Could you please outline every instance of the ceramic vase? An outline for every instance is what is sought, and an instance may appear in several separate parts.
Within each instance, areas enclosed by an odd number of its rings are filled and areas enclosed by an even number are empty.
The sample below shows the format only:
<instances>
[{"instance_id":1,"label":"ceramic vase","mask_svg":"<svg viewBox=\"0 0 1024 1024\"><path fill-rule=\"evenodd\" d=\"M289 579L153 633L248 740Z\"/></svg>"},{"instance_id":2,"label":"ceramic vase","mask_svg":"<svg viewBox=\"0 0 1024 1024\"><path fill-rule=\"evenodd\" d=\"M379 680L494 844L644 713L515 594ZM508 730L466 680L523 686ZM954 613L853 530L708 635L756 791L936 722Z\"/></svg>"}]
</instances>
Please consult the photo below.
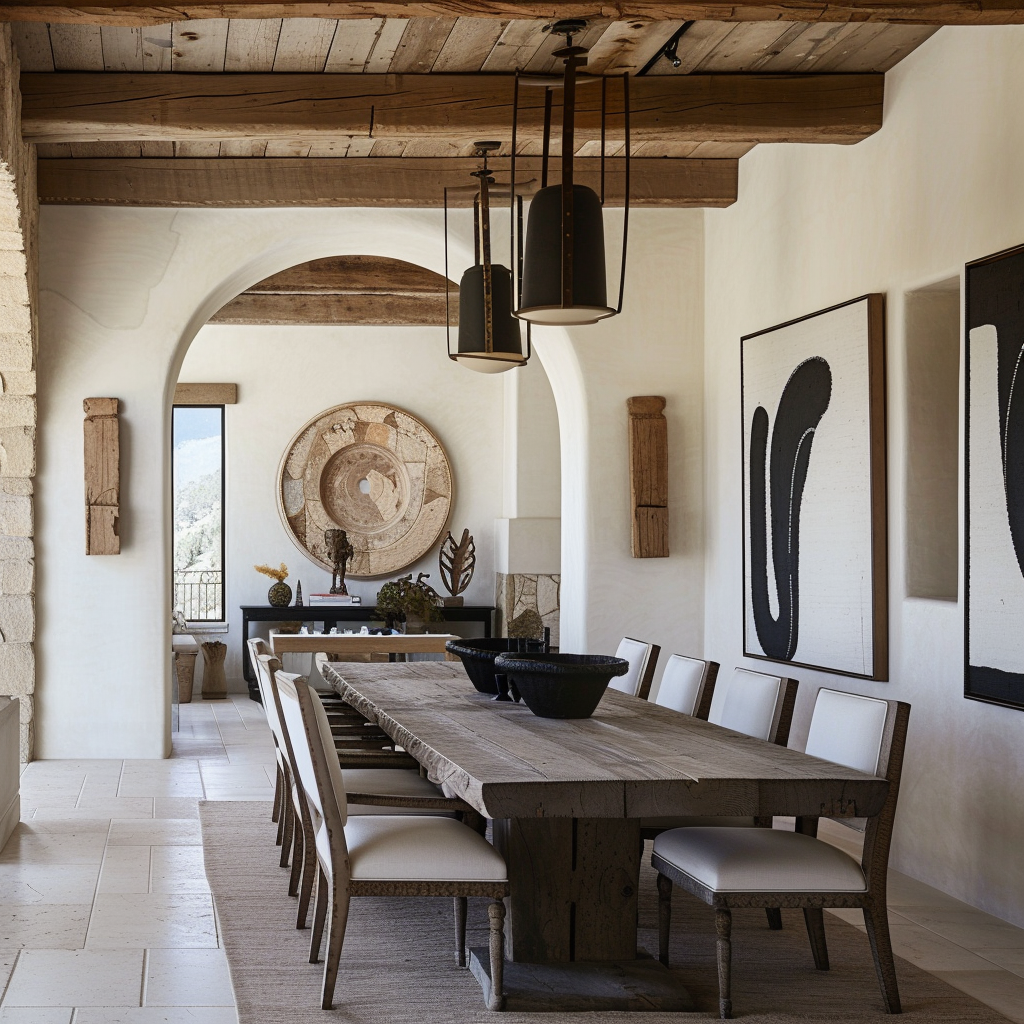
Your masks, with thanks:
<instances>
[{"instance_id":1,"label":"ceramic vase","mask_svg":"<svg viewBox=\"0 0 1024 1024\"><path fill-rule=\"evenodd\" d=\"M272 585L268 592L268 603L274 607L285 607L290 604L292 596L292 588L282 581L279 581Z\"/></svg>"}]
</instances>

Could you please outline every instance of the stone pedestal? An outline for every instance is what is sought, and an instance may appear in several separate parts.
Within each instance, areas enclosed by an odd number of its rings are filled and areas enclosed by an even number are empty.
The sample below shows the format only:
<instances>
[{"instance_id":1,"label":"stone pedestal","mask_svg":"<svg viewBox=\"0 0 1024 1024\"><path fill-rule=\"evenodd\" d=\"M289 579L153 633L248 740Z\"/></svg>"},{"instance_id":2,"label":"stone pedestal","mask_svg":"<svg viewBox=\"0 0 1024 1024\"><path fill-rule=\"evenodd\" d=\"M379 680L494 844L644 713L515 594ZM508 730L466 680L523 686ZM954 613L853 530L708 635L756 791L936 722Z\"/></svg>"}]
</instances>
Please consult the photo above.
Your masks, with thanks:
<instances>
[{"instance_id":1,"label":"stone pedestal","mask_svg":"<svg viewBox=\"0 0 1024 1024\"><path fill-rule=\"evenodd\" d=\"M219 641L212 641L201 644L204 658L204 669L202 693L202 699L207 700L227 699L227 687L224 666L227 649L227 645Z\"/></svg>"},{"instance_id":2,"label":"stone pedestal","mask_svg":"<svg viewBox=\"0 0 1024 1024\"><path fill-rule=\"evenodd\" d=\"M192 700L194 681L195 665L199 650L197 646L180 648L175 651L175 670L178 683L178 703L190 703Z\"/></svg>"}]
</instances>

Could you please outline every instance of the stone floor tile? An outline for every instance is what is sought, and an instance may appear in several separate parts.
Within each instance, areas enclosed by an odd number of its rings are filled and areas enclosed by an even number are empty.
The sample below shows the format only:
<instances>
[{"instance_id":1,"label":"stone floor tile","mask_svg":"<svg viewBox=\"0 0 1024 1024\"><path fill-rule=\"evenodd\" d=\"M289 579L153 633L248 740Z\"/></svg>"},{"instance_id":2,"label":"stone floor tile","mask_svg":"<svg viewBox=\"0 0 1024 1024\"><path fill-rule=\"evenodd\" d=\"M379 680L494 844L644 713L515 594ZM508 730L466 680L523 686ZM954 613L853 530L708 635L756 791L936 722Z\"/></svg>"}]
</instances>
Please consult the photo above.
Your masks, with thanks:
<instances>
[{"instance_id":1,"label":"stone floor tile","mask_svg":"<svg viewBox=\"0 0 1024 1024\"><path fill-rule=\"evenodd\" d=\"M926 907L903 907L899 912L908 919L968 949L975 950L1004 948L1008 949L1021 948L1024 932L1009 923L972 908L964 910Z\"/></svg>"},{"instance_id":2,"label":"stone floor tile","mask_svg":"<svg viewBox=\"0 0 1024 1024\"><path fill-rule=\"evenodd\" d=\"M231 765L224 767L202 767L203 782L208 789L211 785L220 786L246 786L250 787L264 784L268 780L263 765L255 764L247 765Z\"/></svg>"},{"instance_id":3,"label":"stone floor tile","mask_svg":"<svg viewBox=\"0 0 1024 1024\"><path fill-rule=\"evenodd\" d=\"M0 1005L0 1024L70 1024L72 1014L74 1011L72 1007L13 1007L7 1008Z\"/></svg>"},{"instance_id":4,"label":"stone floor tile","mask_svg":"<svg viewBox=\"0 0 1024 1024\"><path fill-rule=\"evenodd\" d=\"M28 947L38 949L74 949L83 947L89 922L90 907L86 905L49 904L29 905L0 904L0 948Z\"/></svg>"},{"instance_id":5,"label":"stone floor tile","mask_svg":"<svg viewBox=\"0 0 1024 1024\"><path fill-rule=\"evenodd\" d=\"M154 819L146 821L138 820L115 820L111 822L109 839L109 847L124 846L187 845L201 846L202 840L198 819L189 819Z\"/></svg>"},{"instance_id":6,"label":"stone floor tile","mask_svg":"<svg viewBox=\"0 0 1024 1024\"><path fill-rule=\"evenodd\" d=\"M154 818L193 819L198 819L198 798L184 797L157 797L154 802Z\"/></svg>"},{"instance_id":7,"label":"stone floor tile","mask_svg":"<svg viewBox=\"0 0 1024 1024\"><path fill-rule=\"evenodd\" d=\"M1013 949L987 949L979 950L978 955L1006 970L1024 978L1024 943L1021 948Z\"/></svg>"},{"instance_id":8,"label":"stone floor tile","mask_svg":"<svg viewBox=\"0 0 1024 1024\"><path fill-rule=\"evenodd\" d=\"M31 822L21 822L0 853L0 865L12 863L63 864L98 864L102 859L106 838L106 832L66 831L54 835L34 829ZM69 826L76 823L64 822Z\"/></svg>"},{"instance_id":9,"label":"stone floor tile","mask_svg":"<svg viewBox=\"0 0 1024 1024\"><path fill-rule=\"evenodd\" d=\"M0 949L0 996L4 992L9 979L21 950L17 948L11 948L9 949Z\"/></svg>"},{"instance_id":10,"label":"stone floor tile","mask_svg":"<svg viewBox=\"0 0 1024 1024\"><path fill-rule=\"evenodd\" d=\"M1007 1017L1016 1024L1024 1024L1024 978L1006 971L962 971L934 972L936 976L971 996Z\"/></svg>"},{"instance_id":11,"label":"stone floor tile","mask_svg":"<svg viewBox=\"0 0 1024 1024\"><path fill-rule=\"evenodd\" d=\"M218 943L211 895L196 894L100 894L96 899L85 945L88 949L177 947L198 948L216 947Z\"/></svg>"},{"instance_id":12,"label":"stone floor tile","mask_svg":"<svg viewBox=\"0 0 1024 1024\"><path fill-rule=\"evenodd\" d=\"M216 1006L235 1007L235 1001L226 957L222 949L154 949L149 952L145 1002L146 1006Z\"/></svg>"},{"instance_id":13,"label":"stone floor tile","mask_svg":"<svg viewBox=\"0 0 1024 1024\"><path fill-rule=\"evenodd\" d=\"M927 971L973 971L998 970L997 965L919 925L908 923L889 926L894 953Z\"/></svg>"},{"instance_id":14,"label":"stone floor tile","mask_svg":"<svg viewBox=\"0 0 1024 1024\"><path fill-rule=\"evenodd\" d=\"M151 818L153 814L153 797L126 799L114 797L80 799L77 805L72 808L55 807L45 802L40 802L32 818L33 823L43 819L93 820L117 818Z\"/></svg>"},{"instance_id":15,"label":"stone floor tile","mask_svg":"<svg viewBox=\"0 0 1024 1024\"><path fill-rule=\"evenodd\" d=\"M101 870L97 892L103 894L144 894L150 892L151 856L151 846L132 846L108 847Z\"/></svg>"},{"instance_id":16,"label":"stone floor tile","mask_svg":"<svg viewBox=\"0 0 1024 1024\"><path fill-rule=\"evenodd\" d=\"M6 904L32 905L41 904L82 904L91 905L96 888L99 871L98 865L59 865L23 863L0 864L0 898Z\"/></svg>"},{"instance_id":17,"label":"stone floor tile","mask_svg":"<svg viewBox=\"0 0 1024 1024\"><path fill-rule=\"evenodd\" d=\"M273 799L273 787L269 785L263 787L255 786L245 787L215 786L208 786L206 799L212 801L265 801Z\"/></svg>"},{"instance_id":18,"label":"stone floor tile","mask_svg":"<svg viewBox=\"0 0 1024 1024\"><path fill-rule=\"evenodd\" d=\"M112 1007L96 1008L82 1008L77 1011L75 1017L75 1024L237 1024L237 1013L234 1007L152 1007L123 1008Z\"/></svg>"},{"instance_id":19,"label":"stone floor tile","mask_svg":"<svg viewBox=\"0 0 1024 1024\"><path fill-rule=\"evenodd\" d=\"M225 744L228 760L231 765L248 764L276 764L277 759L276 750L272 745L260 744Z\"/></svg>"},{"instance_id":20,"label":"stone floor tile","mask_svg":"<svg viewBox=\"0 0 1024 1024\"><path fill-rule=\"evenodd\" d=\"M93 1006L104 1005L139 1006L141 1001L144 954L142 950L43 950L29 949L22 952L3 1001L3 1006Z\"/></svg>"},{"instance_id":21,"label":"stone floor tile","mask_svg":"<svg viewBox=\"0 0 1024 1024\"><path fill-rule=\"evenodd\" d=\"M153 846L152 851L151 890L155 893L209 893L209 886L205 873L202 846Z\"/></svg>"}]
</instances>

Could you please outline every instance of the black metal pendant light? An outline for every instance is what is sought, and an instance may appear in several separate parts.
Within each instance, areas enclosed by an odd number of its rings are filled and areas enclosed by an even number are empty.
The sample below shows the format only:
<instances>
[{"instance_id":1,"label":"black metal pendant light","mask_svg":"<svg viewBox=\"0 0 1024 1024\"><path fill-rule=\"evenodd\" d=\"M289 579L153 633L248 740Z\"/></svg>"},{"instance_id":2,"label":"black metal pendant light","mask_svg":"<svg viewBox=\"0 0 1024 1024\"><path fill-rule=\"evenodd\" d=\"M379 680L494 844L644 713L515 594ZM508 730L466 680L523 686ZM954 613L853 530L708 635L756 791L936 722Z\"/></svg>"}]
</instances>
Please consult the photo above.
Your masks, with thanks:
<instances>
[{"instance_id":1,"label":"black metal pendant light","mask_svg":"<svg viewBox=\"0 0 1024 1024\"><path fill-rule=\"evenodd\" d=\"M495 183L487 164L488 154L500 148L500 142L485 141L475 143L477 155L483 157L483 167L471 173L478 179L474 201L474 265L465 271L460 282L458 339L457 351L452 353L450 341L450 311L446 283L446 318L449 334L449 358L472 370L485 373L498 373L524 365L529 357L529 327L527 331L527 353L523 352L520 322L513 316L513 276L510 268L491 262L490 202L491 188ZM445 188L445 275L448 282L448 236L447 217L449 189ZM517 198L521 217L521 198L510 188L514 208Z\"/></svg>"},{"instance_id":2,"label":"black metal pendant light","mask_svg":"<svg viewBox=\"0 0 1024 1024\"><path fill-rule=\"evenodd\" d=\"M606 98L605 83L601 78L601 197L593 189L574 181L574 144L576 85L598 79L577 79L576 70L586 63L587 48L572 45L572 36L585 28L586 21L564 20L552 25L552 33L566 35L566 46L554 51L554 56L563 59L565 68L562 81L522 78L522 84L543 84L546 89L542 183L532 200L527 226L521 285L521 303L512 315L532 323L548 325L576 325L591 324L621 312L625 271L629 200L629 109L628 76L623 75L625 130L625 207L618 303L616 307L608 306L603 223ZM551 89L560 85L563 91L561 179L558 185L547 185L547 173L550 132ZM521 80L517 78L513 120L513 153L512 178L515 182L515 139L518 116L518 88Z\"/></svg>"}]
</instances>

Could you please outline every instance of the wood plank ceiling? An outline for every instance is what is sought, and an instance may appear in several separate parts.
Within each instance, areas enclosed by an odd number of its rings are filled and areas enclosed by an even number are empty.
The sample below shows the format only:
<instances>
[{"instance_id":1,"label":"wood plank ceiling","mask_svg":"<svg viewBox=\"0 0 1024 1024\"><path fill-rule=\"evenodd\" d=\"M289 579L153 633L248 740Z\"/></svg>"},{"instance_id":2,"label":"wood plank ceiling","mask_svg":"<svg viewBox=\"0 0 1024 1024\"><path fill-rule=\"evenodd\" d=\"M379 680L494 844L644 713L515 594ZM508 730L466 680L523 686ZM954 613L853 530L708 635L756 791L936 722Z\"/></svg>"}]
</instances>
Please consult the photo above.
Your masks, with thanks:
<instances>
[{"instance_id":1,"label":"wood plank ceiling","mask_svg":"<svg viewBox=\"0 0 1024 1024\"><path fill-rule=\"evenodd\" d=\"M205 19L139 27L108 24L16 22L13 27L23 70L28 72L377 74L538 73L558 72L561 64L551 53L562 41L545 30L549 21L466 17L352 18ZM620 20L593 18L577 42L590 48L588 74L640 73L684 24L688 25L677 46L678 67L662 55L646 72L651 75L858 73L887 71L937 30L936 26L876 22L838 23L778 21L743 22ZM472 155L472 144L436 138L396 139L339 136L335 138L303 138L74 142L38 145L40 158L193 158L464 157ZM751 142L679 140L641 142L633 151L639 157L737 159L753 147ZM598 156L601 143L590 141L579 146L581 156Z\"/></svg>"}]
</instances>

